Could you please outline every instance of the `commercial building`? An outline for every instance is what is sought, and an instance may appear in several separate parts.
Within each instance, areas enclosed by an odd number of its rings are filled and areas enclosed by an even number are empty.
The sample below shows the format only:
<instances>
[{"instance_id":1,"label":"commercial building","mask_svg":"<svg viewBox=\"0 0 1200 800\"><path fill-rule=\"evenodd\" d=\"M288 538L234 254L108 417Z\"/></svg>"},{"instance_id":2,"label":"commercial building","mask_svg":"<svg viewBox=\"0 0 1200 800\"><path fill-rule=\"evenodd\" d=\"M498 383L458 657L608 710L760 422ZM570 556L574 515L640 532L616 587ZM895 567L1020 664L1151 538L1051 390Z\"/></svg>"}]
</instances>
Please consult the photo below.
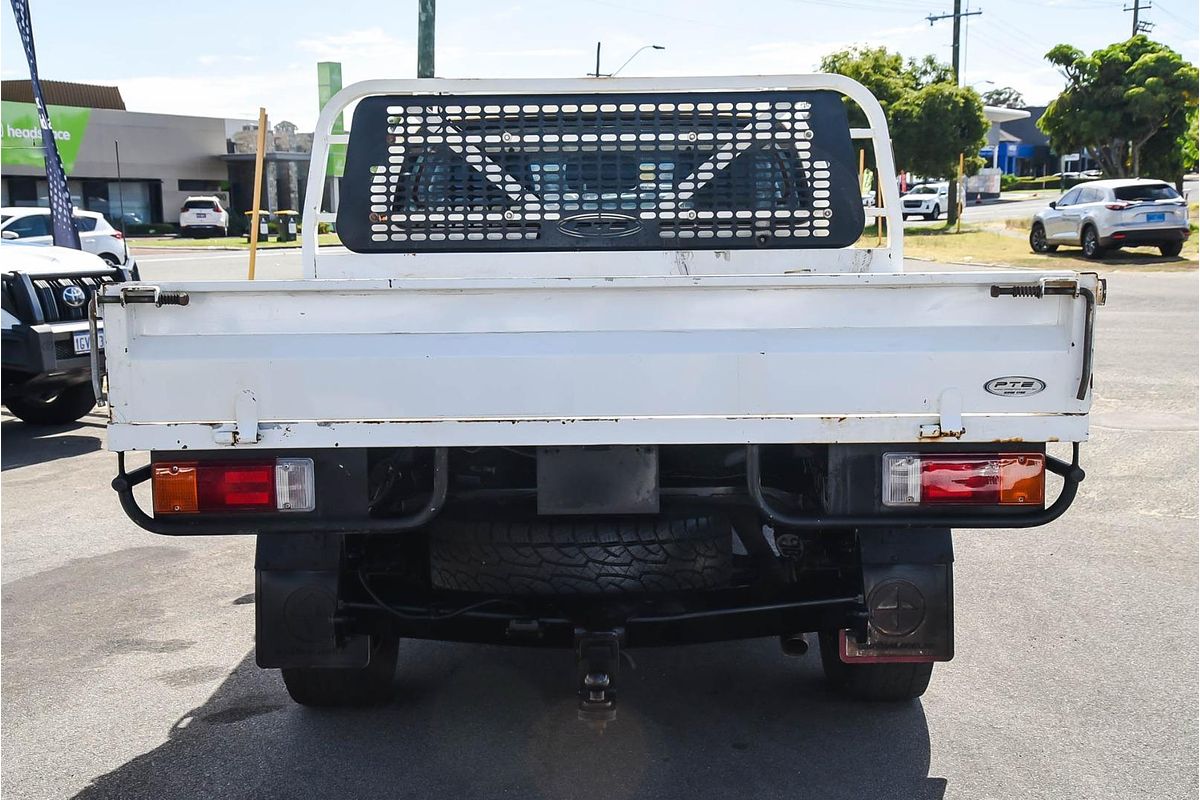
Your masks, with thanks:
<instances>
[{"instance_id":1,"label":"commercial building","mask_svg":"<svg viewBox=\"0 0 1200 800\"><path fill-rule=\"evenodd\" d=\"M218 195L224 199L237 221L251 205L257 121L127 111L117 88L43 80L43 90L74 203L78 208L101 212L116 224L123 218L128 225L177 222L184 199L190 195ZM2 205L7 206L47 206L48 202L40 129L28 81L4 81L2 88ZM262 204L270 210L301 208L312 134L299 134L291 123L279 122L268 137Z\"/></svg>"}]
</instances>

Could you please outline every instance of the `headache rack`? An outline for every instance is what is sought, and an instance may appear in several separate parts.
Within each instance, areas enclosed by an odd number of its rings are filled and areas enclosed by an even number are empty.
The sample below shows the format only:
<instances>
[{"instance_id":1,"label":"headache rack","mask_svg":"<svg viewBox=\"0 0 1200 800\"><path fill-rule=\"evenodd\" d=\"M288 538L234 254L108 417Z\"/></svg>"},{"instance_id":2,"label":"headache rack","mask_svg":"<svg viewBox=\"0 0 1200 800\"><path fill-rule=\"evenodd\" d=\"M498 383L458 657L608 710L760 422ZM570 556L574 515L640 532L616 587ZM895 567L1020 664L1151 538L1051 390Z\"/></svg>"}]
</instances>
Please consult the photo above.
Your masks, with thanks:
<instances>
[{"instance_id":1,"label":"headache rack","mask_svg":"<svg viewBox=\"0 0 1200 800\"><path fill-rule=\"evenodd\" d=\"M727 78L368 81L340 91L323 110L315 134L303 222L305 274L317 278L316 226L335 221L341 242L354 253L429 255L566 251L610 255L631 251L724 251L732 272L789 270L786 251L807 250L805 261L816 271L901 271L900 237L889 237L877 247L856 247L868 219L882 217L899 226L899 201L893 181L882 182L882 204L863 202L859 149L870 144L880 175L895 173L890 144L880 107L861 85L838 75ZM333 147L347 148L336 212L323 212L326 166ZM339 113L355 102L350 135L331 132ZM850 128L845 97L859 104L869 127Z\"/></svg>"}]
</instances>

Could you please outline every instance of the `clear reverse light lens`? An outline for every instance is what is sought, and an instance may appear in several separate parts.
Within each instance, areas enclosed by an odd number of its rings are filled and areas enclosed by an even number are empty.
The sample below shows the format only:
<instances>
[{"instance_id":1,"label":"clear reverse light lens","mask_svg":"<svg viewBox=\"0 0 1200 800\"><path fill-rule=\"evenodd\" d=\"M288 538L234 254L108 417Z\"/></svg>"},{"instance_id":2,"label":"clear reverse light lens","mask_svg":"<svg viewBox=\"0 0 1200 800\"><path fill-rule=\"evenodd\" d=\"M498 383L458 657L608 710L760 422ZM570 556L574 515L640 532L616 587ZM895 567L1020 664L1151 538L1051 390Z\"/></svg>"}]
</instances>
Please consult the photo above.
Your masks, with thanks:
<instances>
[{"instance_id":1,"label":"clear reverse light lens","mask_svg":"<svg viewBox=\"0 0 1200 800\"><path fill-rule=\"evenodd\" d=\"M889 506L912 506L919 505L921 500L921 460L916 454L885 454L883 458L883 504Z\"/></svg>"},{"instance_id":2,"label":"clear reverse light lens","mask_svg":"<svg viewBox=\"0 0 1200 800\"><path fill-rule=\"evenodd\" d=\"M314 467L312 458L282 458L276 460L275 469L276 506L278 511L297 512L309 512L315 510Z\"/></svg>"}]
</instances>

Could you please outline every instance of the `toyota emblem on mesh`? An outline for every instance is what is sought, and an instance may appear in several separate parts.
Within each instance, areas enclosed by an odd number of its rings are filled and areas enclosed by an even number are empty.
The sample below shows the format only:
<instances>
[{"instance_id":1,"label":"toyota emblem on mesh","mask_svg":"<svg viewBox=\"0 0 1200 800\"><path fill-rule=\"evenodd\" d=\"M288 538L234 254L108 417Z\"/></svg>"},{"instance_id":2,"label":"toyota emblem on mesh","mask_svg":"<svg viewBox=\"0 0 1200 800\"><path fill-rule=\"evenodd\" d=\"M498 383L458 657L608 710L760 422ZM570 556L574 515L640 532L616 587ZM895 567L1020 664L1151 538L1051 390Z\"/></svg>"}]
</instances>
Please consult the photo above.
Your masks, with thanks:
<instances>
[{"instance_id":1,"label":"toyota emblem on mesh","mask_svg":"<svg viewBox=\"0 0 1200 800\"><path fill-rule=\"evenodd\" d=\"M78 308L83 306L87 300L85 292L81 287L75 285L71 285L64 288L61 295L63 302L73 308Z\"/></svg>"},{"instance_id":2,"label":"toyota emblem on mesh","mask_svg":"<svg viewBox=\"0 0 1200 800\"><path fill-rule=\"evenodd\" d=\"M1046 384L1041 379L1024 376L1006 376L990 380L984 386L985 390L991 394L1006 397L1023 397L1036 394L1046 389Z\"/></svg>"}]
</instances>

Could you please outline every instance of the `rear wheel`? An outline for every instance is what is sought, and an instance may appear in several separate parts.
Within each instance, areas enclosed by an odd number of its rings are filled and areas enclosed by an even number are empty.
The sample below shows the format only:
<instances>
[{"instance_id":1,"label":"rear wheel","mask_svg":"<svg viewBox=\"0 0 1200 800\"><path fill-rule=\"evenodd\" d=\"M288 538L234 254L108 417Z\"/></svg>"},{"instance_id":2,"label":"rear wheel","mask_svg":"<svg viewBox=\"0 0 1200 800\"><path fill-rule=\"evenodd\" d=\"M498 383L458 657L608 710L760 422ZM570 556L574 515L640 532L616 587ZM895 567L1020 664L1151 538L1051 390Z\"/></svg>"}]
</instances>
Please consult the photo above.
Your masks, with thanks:
<instances>
[{"instance_id":1,"label":"rear wheel","mask_svg":"<svg viewBox=\"0 0 1200 800\"><path fill-rule=\"evenodd\" d=\"M357 669L317 668L283 668L281 672L286 689L296 703L312 707L358 707L382 704L391 698L398 653L399 639L391 634L378 637L374 640L369 662L365 667Z\"/></svg>"},{"instance_id":2,"label":"rear wheel","mask_svg":"<svg viewBox=\"0 0 1200 800\"><path fill-rule=\"evenodd\" d=\"M68 386L59 390L23 395L17 395L6 398L4 404L14 416L30 424L57 425L76 421L89 412L95 405L95 398L92 386L86 382Z\"/></svg>"},{"instance_id":3,"label":"rear wheel","mask_svg":"<svg viewBox=\"0 0 1200 800\"><path fill-rule=\"evenodd\" d=\"M1058 245L1049 244L1044 227L1041 223L1035 223L1032 227L1029 238L1031 249L1036 253L1052 253L1058 250Z\"/></svg>"},{"instance_id":4,"label":"rear wheel","mask_svg":"<svg viewBox=\"0 0 1200 800\"><path fill-rule=\"evenodd\" d=\"M822 666L826 680L837 690L854 699L870 701L897 702L911 700L922 696L928 686L934 665L928 662L920 663L847 664L841 660L839 653L839 632L820 632L820 645Z\"/></svg>"},{"instance_id":5,"label":"rear wheel","mask_svg":"<svg viewBox=\"0 0 1200 800\"><path fill-rule=\"evenodd\" d=\"M1182 242L1173 242L1159 245L1159 249L1162 256L1167 257L1176 257L1182 252Z\"/></svg>"},{"instance_id":6,"label":"rear wheel","mask_svg":"<svg viewBox=\"0 0 1200 800\"><path fill-rule=\"evenodd\" d=\"M713 589L726 585L730 577L732 531L724 517L702 516L682 518L600 519L511 522L440 520L429 529L431 580L436 588L509 596L627 594Z\"/></svg>"},{"instance_id":7,"label":"rear wheel","mask_svg":"<svg viewBox=\"0 0 1200 800\"><path fill-rule=\"evenodd\" d=\"M116 255L109 253L103 253L99 256L111 267L119 266L121 262Z\"/></svg>"},{"instance_id":8,"label":"rear wheel","mask_svg":"<svg viewBox=\"0 0 1200 800\"><path fill-rule=\"evenodd\" d=\"M1097 231L1094 227L1089 226L1084 229L1082 240L1082 246L1085 257L1092 259L1100 259L1104 257L1105 252L1105 248L1101 245Z\"/></svg>"}]
</instances>

